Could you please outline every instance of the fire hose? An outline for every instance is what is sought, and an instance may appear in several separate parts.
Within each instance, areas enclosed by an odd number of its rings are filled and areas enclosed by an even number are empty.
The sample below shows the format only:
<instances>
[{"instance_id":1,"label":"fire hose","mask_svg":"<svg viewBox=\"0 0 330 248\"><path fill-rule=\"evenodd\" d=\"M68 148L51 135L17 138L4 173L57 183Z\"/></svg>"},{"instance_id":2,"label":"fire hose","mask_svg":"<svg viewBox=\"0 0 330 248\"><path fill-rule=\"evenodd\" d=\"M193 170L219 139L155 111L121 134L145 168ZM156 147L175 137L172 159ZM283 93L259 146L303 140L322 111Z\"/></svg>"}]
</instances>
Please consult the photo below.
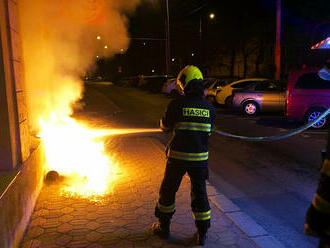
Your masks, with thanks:
<instances>
[{"instance_id":1,"label":"fire hose","mask_svg":"<svg viewBox=\"0 0 330 248\"><path fill-rule=\"evenodd\" d=\"M232 138L248 141L260 142L269 141L274 141L283 139L297 134L302 132L306 130L330 114L330 107L315 120L304 125L294 130L283 133L277 135L266 137L251 137L236 135L221 131L217 130L212 130L212 132L220 135ZM143 133L160 132L162 129L106 129L104 130L96 130L92 131L93 136L94 138L106 136L129 134L139 133ZM47 173L46 177L46 181L51 182L57 181L59 177L59 172L52 170Z\"/></svg>"},{"instance_id":2,"label":"fire hose","mask_svg":"<svg viewBox=\"0 0 330 248\"><path fill-rule=\"evenodd\" d=\"M248 141L256 142L273 141L284 139L300 133L306 130L312 126L320 121L328 115L330 114L330 107L329 109L322 113L318 118L311 122L309 122L302 126L294 130L282 133L281 134L267 137L245 137L247 136L236 135L221 131L217 130L213 130L214 133L224 136L237 139Z\"/></svg>"}]
</instances>

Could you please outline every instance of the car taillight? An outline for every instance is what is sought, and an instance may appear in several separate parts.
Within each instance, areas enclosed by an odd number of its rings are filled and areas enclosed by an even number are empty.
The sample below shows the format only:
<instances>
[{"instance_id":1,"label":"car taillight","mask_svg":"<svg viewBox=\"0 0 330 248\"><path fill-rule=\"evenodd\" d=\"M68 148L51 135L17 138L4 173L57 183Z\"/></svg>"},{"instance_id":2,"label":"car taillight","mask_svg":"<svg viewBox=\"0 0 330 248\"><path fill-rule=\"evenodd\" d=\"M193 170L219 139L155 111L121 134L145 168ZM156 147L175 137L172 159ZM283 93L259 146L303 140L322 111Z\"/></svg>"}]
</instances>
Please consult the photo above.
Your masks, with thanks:
<instances>
[{"instance_id":1,"label":"car taillight","mask_svg":"<svg viewBox=\"0 0 330 248\"><path fill-rule=\"evenodd\" d=\"M290 102L292 95L289 90L288 92L287 90L286 95L286 104L288 105Z\"/></svg>"}]
</instances>

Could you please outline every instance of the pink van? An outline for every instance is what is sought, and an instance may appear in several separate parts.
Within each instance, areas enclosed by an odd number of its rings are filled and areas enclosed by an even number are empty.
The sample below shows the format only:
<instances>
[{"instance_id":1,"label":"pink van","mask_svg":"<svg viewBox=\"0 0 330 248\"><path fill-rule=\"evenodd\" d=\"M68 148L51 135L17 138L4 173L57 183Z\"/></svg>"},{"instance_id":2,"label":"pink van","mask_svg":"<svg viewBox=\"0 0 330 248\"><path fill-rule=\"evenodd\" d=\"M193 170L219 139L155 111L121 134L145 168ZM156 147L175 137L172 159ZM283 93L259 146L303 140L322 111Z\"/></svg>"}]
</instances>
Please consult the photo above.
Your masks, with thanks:
<instances>
[{"instance_id":1,"label":"pink van","mask_svg":"<svg viewBox=\"0 0 330 248\"><path fill-rule=\"evenodd\" d=\"M321 79L318 75L318 69L311 69L305 70L295 71L291 72L289 76L287 89L286 96L286 114L289 119L297 121L302 121L307 122L315 120L319 115L330 107L330 81L325 80ZM329 118L324 118L319 122L314 125L313 124L313 128L324 128L327 124L327 119Z\"/></svg>"}]
</instances>

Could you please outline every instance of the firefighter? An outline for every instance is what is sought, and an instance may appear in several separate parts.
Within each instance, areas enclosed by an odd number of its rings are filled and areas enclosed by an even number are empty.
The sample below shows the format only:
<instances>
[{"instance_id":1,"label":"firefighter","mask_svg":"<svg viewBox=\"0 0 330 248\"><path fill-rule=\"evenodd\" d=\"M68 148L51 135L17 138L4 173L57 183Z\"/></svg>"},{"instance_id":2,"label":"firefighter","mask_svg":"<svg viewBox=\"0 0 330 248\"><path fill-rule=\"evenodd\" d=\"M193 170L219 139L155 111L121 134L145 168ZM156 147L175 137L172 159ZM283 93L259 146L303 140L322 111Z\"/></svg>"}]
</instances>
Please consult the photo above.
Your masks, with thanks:
<instances>
[{"instance_id":1,"label":"firefighter","mask_svg":"<svg viewBox=\"0 0 330 248\"><path fill-rule=\"evenodd\" d=\"M167 163L164 177L160 188L159 199L155 208L155 216L160 220L152 225L152 229L153 233L165 239L169 237L170 231L170 222L172 217L175 212L175 196L185 173L188 173L191 183L191 206L196 227L197 227L196 238L197 244L204 245L206 238L207 231L210 226L211 213L206 188L206 181L208 178L208 140L212 129L215 116L215 112L213 107L204 97L204 91L203 76L200 70L194 66L187 66L178 74L177 83L184 92L184 96L170 102L164 115L160 122L161 129L166 132L173 132L173 135L166 149Z\"/></svg>"},{"instance_id":2,"label":"firefighter","mask_svg":"<svg viewBox=\"0 0 330 248\"><path fill-rule=\"evenodd\" d=\"M323 79L324 80L325 80L329 81L330 79L330 58L328 59L327 59L325 63L323 68L318 72L319 77Z\"/></svg>"},{"instance_id":3,"label":"firefighter","mask_svg":"<svg viewBox=\"0 0 330 248\"><path fill-rule=\"evenodd\" d=\"M314 196L314 198L306 214L305 226L305 233L308 235L318 237L320 238L319 248L330 248L330 130L328 130L328 141L327 148L322 165L321 170L320 169L321 175L319 181L317 190ZM330 60L327 60L324 68L319 71L319 76L326 80L330 80Z\"/></svg>"}]
</instances>

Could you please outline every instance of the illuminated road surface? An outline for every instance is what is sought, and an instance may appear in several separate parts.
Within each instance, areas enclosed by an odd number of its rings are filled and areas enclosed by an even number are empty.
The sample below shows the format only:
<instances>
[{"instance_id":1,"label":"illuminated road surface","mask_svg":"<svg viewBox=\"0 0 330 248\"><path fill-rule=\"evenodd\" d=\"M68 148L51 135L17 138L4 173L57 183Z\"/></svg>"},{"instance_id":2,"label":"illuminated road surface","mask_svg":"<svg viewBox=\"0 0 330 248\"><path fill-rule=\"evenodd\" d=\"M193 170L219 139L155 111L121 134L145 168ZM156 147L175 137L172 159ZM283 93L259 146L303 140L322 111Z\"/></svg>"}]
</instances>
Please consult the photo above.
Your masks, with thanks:
<instances>
[{"instance_id":1,"label":"illuminated road surface","mask_svg":"<svg viewBox=\"0 0 330 248\"><path fill-rule=\"evenodd\" d=\"M311 200L315 190L318 177L318 170L320 163L320 151L326 144L326 132L308 132L286 140L267 143L247 143L226 138L215 135L211 135L210 154L210 181L223 193L268 231L272 235L288 247L315 247L316 243L315 239L307 237L303 234L303 227L305 212ZM115 122L120 120L121 124L130 128L137 127L156 128L159 120L165 109L170 99L160 94L154 95L131 88L122 88L102 85L104 86L90 86L89 89L98 90L106 95L120 107L122 111L115 117ZM217 128L237 134L256 136L272 135L293 128L294 125L286 124L281 117L273 115L266 115L254 118L249 118L220 109L217 118ZM168 140L165 135L153 134L164 143Z\"/></svg>"}]
</instances>

